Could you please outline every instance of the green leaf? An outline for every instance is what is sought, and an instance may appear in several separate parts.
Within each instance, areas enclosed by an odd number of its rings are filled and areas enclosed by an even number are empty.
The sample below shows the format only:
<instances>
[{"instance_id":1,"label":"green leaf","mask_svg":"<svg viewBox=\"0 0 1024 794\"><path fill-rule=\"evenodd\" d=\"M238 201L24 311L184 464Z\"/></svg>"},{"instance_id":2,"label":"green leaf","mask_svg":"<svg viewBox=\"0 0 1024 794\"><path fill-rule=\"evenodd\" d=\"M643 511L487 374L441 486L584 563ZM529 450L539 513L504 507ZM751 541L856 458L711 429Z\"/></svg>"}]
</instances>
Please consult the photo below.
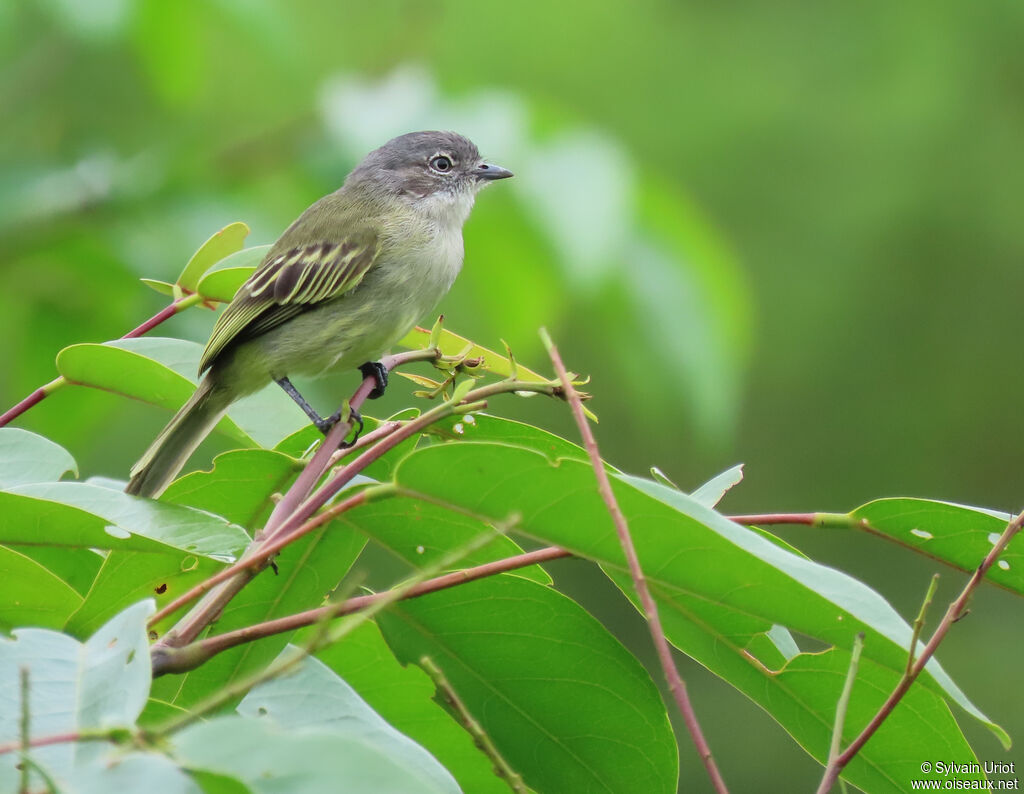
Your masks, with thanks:
<instances>
[{"instance_id":1,"label":"green leaf","mask_svg":"<svg viewBox=\"0 0 1024 794\"><path fill-rule=\"evenodd\" d=\"M313 728L338 729L343 733L357 736L373 747L396 767L413 771L421 779L415 789L442 792L459 792L459 788L449 772L428 752L386 722L338 675L318 659L306 657L290 675L268 681L253 689L238 706L237 711L241 715L270 721L277 727L290 731L300 731ZM299 650L292 645L282 653L290 655Z\"/></svg>"},{"instance_id":2,"label":"green leaf","mask_svg":"<svg viewBox=\"0 0 1024 794\"><path fill-rule=\"evenodd\" d=\"M136 498L118 491L83 483L32 484L0 494L0 542L24 546L26 554L46 563L48 556L35 554L39 542L66 556L59 571L76 564L85 574L96 573L73 615L68 612L67 628L82 637L123 606L145 596L155 596L163 604L221 567L223 562L235 558L250 540L243 530L214 515L186 507ZM101 565L92 549L109 550ZM38 527L45 527L45 537L41 538ZM75 579L81 589L82 580Z\"/></svg>"},{"instance_id":3,"label":"green leaf","mask_svg":"<svg viewBox=\"0 0 1024 794\"><path fill-rule=\"evenodd\" d=\"M0 601L0 629L7 630L15 626L32 626L59 629L67 618L82 602L82 596L55 574L30 557L4 546L0 546L0 580L3 584L3 597Z\"/></svg>"},{"instance_id":4,"label":"green leaf","mask_svg":"<svg viewBox=\"0 0 1024 794\"><path fill-rule=\"evenodd\" d=\"M167 553L170 547L161 539L153 539L140 534L133 534L118 527L111 526L111 522L102 516L55 501L22 494L0 492L0 544L33 546L41 543L80 550L83 555L94 556L90 549L132 549L154 553ZM45 536L40 533L40 528L45 529Z\"/></svg>"},{"instance_id":5,"label":"green leaf","mask_svg":"<svg viewBox=\"0 0 1024 794\"><path fill-rule=\"evenodd\" d=\"M74 790L83 794L106 794L110 792L144 792L148 794L203 794L203 789L172 760L157 753L125 752L119 747L104 748L87 760L76 764L73 773Z\"/></svg>"},{"instance_id":6,"label":"green leaf","mask_svg":"<svg viewBox=\"0 0 1024 794\"><path fill-rule=\"evenodd\" d=\"M72 345L59 352L56 363L58 371L72 383L101 389L152 404L173 411L178 410L195 390L195 380L164 362L174 353L191 344L180 340L149 337L144 339L124 340L102 344L87 343ZM233 421L225 416L214 428L241 444L250 445L255 442Z\"/></svg>"},{"instance_id":7,"label":"green leaf","mask_svg":"<svg viewBox=\"0 0 1024 794\"><path fill-rule=\"evenodd\" d=\"M310 423L284 438L274 446L274 450L281 453L297 459L308 456L315 447L323 440L324 436L315 426ZM368 416L364 415L365 428L364 432L368 432L374 420Z\"/></svg>"},{"instance_id":8,"label":"green leaf","mask_svg":"<svg viewBox=\"0 0 1024 794\"><path fill-rule=\"evenodd\" d=\"M271 450L252 449L232 451L216 456L212 470L194 472L178 479L162 494L160 502L186 505L211 512L241 526L251 529L261 526L266 515L273 506L270 496L276 492L284 492L301 466L291 457Z\"/></svg>"},{"instance_id":9,"label":"green leaf","mask_svg":"<svg viewBox=\"0 0 1024 794\"><path fill-rule=\"evenodd\" d=\"M455 778L464 792L475 794L508 794L508 786L494 774L490 760L475 746L468 732L434 699L436 689L428 676L416 665L402 666L397 662L374 623L368 620L356 628L340 642L332 644L316 653L316 657L326 664L351 686L388 723L420 744L436 757ZM315 629L306 629L295 641L301 643Z\"/></svg>"},{"instance_id":10,"label":"green leaf","mask_svg":"<svg viewBox=\"0 0 1024 794\"><path fill-rule=\"evenodd\" d=\"M270 244L243 249L227 256L208 270L198 282L197 292L206 299L224 302L230 302L241 285L249 278L271 248Z\"/></svg>"},{"instance_id":11,"label":"green leaf","mask_svg":"<svg viewBox=\"0 0 1024 794\"><path fill-rule=\"evenodd\" d=\"M449 417L436 423L427 429L427 434L449 441L481 441L494 442L531 449L544 455L553 462L561 458L588 460L586 451L581 447L554 434L529 424L482 413L475 413L462 416Z\"/></svg>"},{"instance_id":12,"label":"green leaf","mask_svg":"<svg viewBox=\"0 0 1024 794\"><path fill-rule=\"evenodd\" d=\"M152 696L147 701L146 705L138 720L139 726L148 729L155 728L169 721L183 716L189 713L187 709L167 702Z\"/></svg>"},{"instance_id":13,"label":"green leaf","mask_svg":"<svg viewBox=\"0 0 1024 794\"><path fill-rule=\"evenodd\" d=\"M172 552L159 554L119 549L107 553L82 604L67 620L63 631L78 637L87 636L125 606L145 598L154 598L159 608L223 568L224 564L208 557ZM152 628L159 633L163 632L176 618L171 616Z\"/></svg>"},{"instance_id":14,"label":"green leaf","mask_svg":"<svg viewBox=\"0 0 1024 794\"><path fill-rule=\"evenodd\" d=\"M253 790L236 778L201 770L189 770L190 775L200 787L203 794L252 794Z\"/></svg>"},{"instance_id":15,"label":"green leaf","mask_svg":"<svg viewBox=\"0 0 1024 794\"><path fill-rule=\"evenodd\" d=\"M82 344L70 346L58 353L57 369L72 382L106 390L176 411L192 395L202 346L184 340L154 337L110 341L104 344ZM304 414L275 384L239 400L229 408L228 414L215 428L243 445L271 447L309 422Z\"/></svg>"},{"instance_id":16,"label":"green leaf","mask_svg":"<svg viewBox=\"0 0 1024 794\"><path fill-rule=\"evenodd\" d=\"M506 377L512 374L512 365L509 359L489 349L473 343L468 339L443 328L440 333L440 342L439 347L443 355L452 356L465 354L466 358L484 358L483 370ZM430 344L432 331L416 326L397 345L412 350L426 349ZM518 375L519 379L544 381L549 380L517 362Z\"/></svg>"},{"instance_id":17,"label":"green leaf","mask_svg":"<svg viewBox=\"0 0 1024 794\"><path fill-rule=\"evenodd\" d=\"M20 668L28 667L29 675L32 735L39 737L95 729L132 726L145 704L151 677L145 621L153 612L152 601L144 601L133 605L112 619L83 644L68 636L45 629L16 629L9 638L0 636L0 744L19 739L19 718L21 711ZM69 778L78 759L91 757L91 753L79 752L77 743L66 743L33 749L32 759L57 778ZM0 755L0 790L16 790L9 782L16 779L15 765L19 760L18 753ZM43 789L43 782L35 775L32 790Z\"/></svg>"},{"instance_id":18,"label":"green leaf","mask_svg":"<svg viewBox=\"0 0 1024 794\"><path fill-rule=\"evenodd\" d=\"M241 249L250 230L248 226L241 222L235 222L223 228L208 239L193 255L179 276L176 282L180 287L191 292L196 292L200 278L214 264Z\"/></svg>"},{"instance_id":19,"label":"green leaf","mask_svg":"<svg viewBox=\"0 0 1024 794\"><path fill-rule=\"evenodd\" d=\"M709 508L714 508L731 488L738 484L743 478L743 464L738 464L713 478L691 493L691 497L697 502Z\"/></svg>"},{"instance_id":20,"label":"green leaf","mask_svg":"<svg viewBox=\"0 0 1024 794\"><path fill-rule=\"evenodd\" d=\"M388 499L374 500L342 515L335 523L344 525L348 531L356 531L370 538L415 568L426 568L436 563L453 549L466 546L486 529L480 521L426 501L397 496ZM460 559L457 568L466 568L524 553L523 549L506 536L497 535L493 540ZM534 565L517 571L520 575L543 584L550 584L552 580L540 565Z\"/></svg>"},{"instance_id":21,"label":"green leaf","mask_svg":"<svg viewBox=\"0 0 1024 794\"><path fill-rule=\"evenodd\" d=\"M382 632L400 661L414 664L425 654L432 658L509 763L537 791L580 793L591 792L676 792L677 750L664 705L646 670L598 621L558 591L512 575L502 575L400 602L378 617Z\"/></svg>"},{"instance_id":22,"label":"green leaf","mask_svg":"<svg viewBox=\"0 0 1024 794\"><path fill-rule=\"evenodd\" d=\"M0 489L28 483L57 481L70 471L77 477L78 473L77 465L73 457L62 447L42 436L18 428L0 427Z\"/></svg>"},{"instance_id":23,"label":"green leaf","mask_svg":"<svg viewBox=\"0 0 1024 794\"><path fill-rule=\"evenodd\" d=\"M340 791L380 794L450 794L459 790L453 784L440 786L429 776L428 767L415 765L404 755L398 755L375 734L366 734L363 724L289 730L278 727L271 720L224 716L190 726L172 737L169 743L175 758L190 769L204 770L236 778L260 794L280 794L294 792L305 794L333 794ZM309 702L316 700L316 692L307 694Z\"/></svg>"},{"instance_id":24,"label":"green leaf","mask_svg":"<svg viewBox=\"0 0 1024 794\"><path fill-rule=\"evenodd\" d=\"M719 515L676 490L640 478L615 477L613 487L630 527L644 571L659 605L667 636L675 645L758 702L820 760L827 755L833 713L841 685L841 676L831 682L808 678L784 687L777 675L752 663L745 648L775 624L839 648L849 647L856 632L867 632L864 656L897 677L905 667L911 629L878 594L844 574L799 557ZM432 446L413 453L399 466L396 480L401 486L497 519L517 510L522 516L521 531L539 540L600 562L629 596L633 591L617 536L597 492L590 467L578 461L563 460L553 467L546 458L526 450L487 444L464 443ZM1006 734L979 712L933 660L919 682L936 695L953 700L1004 739ZM869 743L848 769L855 785L889 775ZM938 725L959 762L975 758L952 718Z\"/></svg>"},{"instance_id":25,"label":"green leaf","mask_svg":"<svg viewBox=\"0 0 1024 794\"><path fill-rule=\"evenodd\" d=\"M1011 514L946 502L909 498L891 498L873 501L854 510L850 515L855 519L866 521L873 533L881 535L899 544L968 572L973 572L987 555L1012 518ZM1009 543L997 562L986 575L986 579L1019 595L1024 595L1024 535L1018 533Z\"/></svg>"},{"instance_id":26,"label":"green leaf","mask_svg":"<svg viewBox=\"0 0 1024 794\"><path fill-rule=\"evenodd\" d=\"M234 559L249 541L248 535L240 528L217 516L198 510L136 497L114 490L90 484L70 483L40 483L22 486L0 494L0 498L19 497L59 504L84 511L102 522L103 535L125 541L120 544L112 544L97 537L98 542L66 532L60 527L46 526L46 535L39 536L38 527L30 524L26 517L32 513L24 513L20 525L13 521L2 529L2 542L13 544L42 542L57 545L91 546L98 548L131 548L141 551L156 551L150 542L131 543L133 538L148 539L163 545L163 552L169 548L228 561ZM31 511L31 502L25 506ZM17 499L12 504L21 504Z\"/></svg>"},{"instance_id":27,"label":"green leaf","mask_svg":"<svg viewBox=\"0 0 1024 794\"><path fill-rule=\"evenodd\" d=\"M163 281L145 278L141 278L140 281L147 286L159 293L171 297L176 297L175 292L175 285Z\"/></svg>"},{"instance_id":28,"label":"green leaf","mask_svg":"<svg viewBox=\"0 0 1024 794\"><path fill-rule=\"evenodd\" d=\"M22 545L17 551L35 561L54 574L75 591L83 596L88 592L104 558L100 552L91 550L83 554L81 549L63 546L45 545Z\"/></svg>"},{"instance_id":29,"label":"green leaf","mask_svg":"<svg viewBox=\"0 0 1024 794\"><path fill-rule=\"evenodd\" d=\"M863 750L868 756L856 756L843 777L867 792L907 792L908 781L921 777L921 760L942 758L971 763L975 756L964 738L955 728L955 722L946 702L930 690L913 685ZM827 701L834 693L837 698L849 666L850 654L846 649L833 648L825 652L800 654L773 673L781 689L797 693L809 693L817 700ZM862 657L848 706L841 746L848 746L875 715L899 681L899 674ZM959 781L984 780L985 775L965 772L949 776ZM799 708L791 707L793 720L799 718Z\"/></svg>"}]
</instances>

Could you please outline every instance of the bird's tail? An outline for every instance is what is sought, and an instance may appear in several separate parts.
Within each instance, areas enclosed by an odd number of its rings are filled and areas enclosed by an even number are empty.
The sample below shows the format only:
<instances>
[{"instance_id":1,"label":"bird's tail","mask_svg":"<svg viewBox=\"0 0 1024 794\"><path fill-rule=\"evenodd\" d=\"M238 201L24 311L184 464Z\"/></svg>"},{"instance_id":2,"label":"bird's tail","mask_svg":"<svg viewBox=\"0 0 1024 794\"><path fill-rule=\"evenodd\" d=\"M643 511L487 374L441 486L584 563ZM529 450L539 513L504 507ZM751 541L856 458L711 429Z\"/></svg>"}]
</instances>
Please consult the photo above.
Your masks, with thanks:
<instances>
[{"instance_id":1,"label":"bird's tail","mask_svg":"<svg viewBox=\"0 0 1024 794\"><path fill-rule=\"evenodd\" d=\"M228 390L214 386L208 376L202 381L192 396L171 420L131 470L131 478L126 488L127 493L155 498L166 488L183 467L191 455L219 420L232 400Z\"/></svg>"}]
</instances>

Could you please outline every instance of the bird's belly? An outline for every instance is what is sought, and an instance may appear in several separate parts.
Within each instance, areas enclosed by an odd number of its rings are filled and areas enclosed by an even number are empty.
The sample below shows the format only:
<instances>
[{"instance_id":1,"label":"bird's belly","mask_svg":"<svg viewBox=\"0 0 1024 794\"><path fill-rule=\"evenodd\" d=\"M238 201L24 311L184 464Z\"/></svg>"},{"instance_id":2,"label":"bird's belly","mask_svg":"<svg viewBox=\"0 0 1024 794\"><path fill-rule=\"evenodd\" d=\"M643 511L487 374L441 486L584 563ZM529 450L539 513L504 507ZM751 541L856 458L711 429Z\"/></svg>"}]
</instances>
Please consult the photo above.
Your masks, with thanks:
<instances>
[{"instance_id":1,"label":"bird's belly","mask_svg":"<svg viewBox=\"0 0 1024 794\"><path fill-rule=\"evenodd\" d=\"M301 313L275 328L238 346L233 357L239 366L231 369L248 372L246 390L251 391L269 380L294 375L316 376L332 370L346 370L377 359L394 345L446 294L462 265L462 235L436 235L413 262L404 256L401 262L377 262L360 284L343 296Z\"/></svg>"},{"instance_id":2,"label":"bird's belly","mask_svg":"<svg viewBox=\"0 0 1024 794\"><path fill-rule=\"evenodd\" d=\"M403 278L384 272L376 279L360 285L350 293L296 317L281 328L280 338L267 344L271 374L275 378L293 374L316 376L328 371L354 368L367 361L376 360L400 340L436 304L448 289L454 277L418 270Z\"/></svg>"}]
</instances>

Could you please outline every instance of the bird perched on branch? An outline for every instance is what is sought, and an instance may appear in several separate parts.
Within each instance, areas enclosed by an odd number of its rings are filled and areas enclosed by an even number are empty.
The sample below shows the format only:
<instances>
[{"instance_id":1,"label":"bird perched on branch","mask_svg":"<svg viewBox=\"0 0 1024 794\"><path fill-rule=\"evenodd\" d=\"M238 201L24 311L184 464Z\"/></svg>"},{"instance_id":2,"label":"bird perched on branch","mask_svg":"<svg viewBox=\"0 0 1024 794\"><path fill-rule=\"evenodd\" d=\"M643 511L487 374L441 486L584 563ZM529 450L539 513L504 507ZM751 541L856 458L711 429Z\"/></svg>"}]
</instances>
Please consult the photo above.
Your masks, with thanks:
<instances>
[{"instance_id":1,"label":"bird perched on branch","mask_svg":"<svg viewBox=\"0 0 1024 794\"><path fill-rule=\"evenodd\" d=\"M387 384L387 372L376 360L410 330L449 290L463 263L462 229L479 190L490 182L512 176L510 171L482 160L474 143L453 132L425 131L399 136L369 154L349 175L340 189L315 202L285 231L219 317L199 364L202 379L193 395L164 428L132 470L126 492L155 497L164 490L232 403L276 380L324 433L339 417L321 418L296 391L288 377L356 367L378 382L371 397L380 396Z\"/></svg>"}]
</instances>

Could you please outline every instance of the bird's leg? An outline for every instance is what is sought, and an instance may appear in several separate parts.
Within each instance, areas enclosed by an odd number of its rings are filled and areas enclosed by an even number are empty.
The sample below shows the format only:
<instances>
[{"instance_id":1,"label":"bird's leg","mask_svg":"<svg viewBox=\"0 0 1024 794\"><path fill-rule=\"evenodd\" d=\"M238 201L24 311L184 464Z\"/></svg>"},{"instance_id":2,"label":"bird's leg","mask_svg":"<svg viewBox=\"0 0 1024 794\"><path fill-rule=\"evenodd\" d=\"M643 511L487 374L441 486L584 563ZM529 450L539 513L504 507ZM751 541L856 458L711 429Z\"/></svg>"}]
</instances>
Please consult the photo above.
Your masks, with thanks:
<instances>
[{"instance_id":1,"label":"bird's leg","mask_svg":"<svg viewBox=\"0 0 1024 794\"><path fill-rule=\"evenodd\" d=\"M310 419L320 432L326 435L333 426L340 420L342 411L338 411L326 418L322 418L297 390L286 376L275 381L285 391ZM363 421L361 416L355 409L350 409L350 422L353 427L358 426L355 438L343 446L351 446L357 440L363 429Z\"/></svg>"},{"instance_id":2,"label":"bird's leg","mask_svg":"<svg viewBox=\"0 0 1024 794\"><path fill-rule=\"evenodd\" d=\"M388 369L379 361L368 362L361 365L359 369L364 378L371 377L375 378L376 385L372 391L368 394L368 399L377 399L383 395L388 384Z\"/></svg>"},{"instance_id":3,"label":"bird's leg","mask_svg":"<svg viewBox=\"0 0 1024 794\"><path fill-rule=\"evenodd\" d=\"M332 423L328 424L305 399L294 386L287 377L277 379L277 383L285 392L303 411L309 418L322 432L326 433Z\"/></svg>"}]
</instances>

